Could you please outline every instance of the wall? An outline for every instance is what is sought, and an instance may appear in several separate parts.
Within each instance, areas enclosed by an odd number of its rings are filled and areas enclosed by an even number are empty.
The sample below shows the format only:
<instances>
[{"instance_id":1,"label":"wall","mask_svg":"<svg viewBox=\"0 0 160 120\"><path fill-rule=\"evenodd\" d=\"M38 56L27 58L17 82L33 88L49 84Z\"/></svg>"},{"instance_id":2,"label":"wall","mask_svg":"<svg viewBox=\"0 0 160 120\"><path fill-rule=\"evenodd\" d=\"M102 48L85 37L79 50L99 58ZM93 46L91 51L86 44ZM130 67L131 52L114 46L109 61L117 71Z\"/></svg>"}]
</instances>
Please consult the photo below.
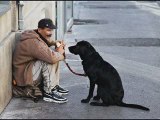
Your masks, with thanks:
<instances>
[{"instance_id":1,"label":"wall","mask_svg":"<svg viewBox=\"0 0 160 120\"><path fill-rule=\"evenodd\" d=\"M7 36L8 36L8 35L11 31L11 20L10 22L11 18L11 10L7 11L9 12L5 12L7 13L1 16L0 17L0 41L1 43L3 39ZM8 24L5 24L6 23Z\"/></svg>"},{"instance_id":2,"label":"wall","mask_svg":"<svg viewBox=\"0 0 160 120\"><path fill-rule=\"evenodd\" d=\"M11 87L12 81L12 51L14 43L15 33L16 32L11 32L17 29L17 24L16 20L17 18L17 14L15 10L15 2L12 2L11 8L4 14L0 16L0 113L2 112L5 107L9 102L12 96L12 85ZM14 14L12 14L13 12L14 10Z\"/></svg>"},{"instance_id":3,"label":"wall","mask_svg":"<svg viewBox=\"0 0 160 120\"><path fill-rule=\"evenodd\" d=\"M18 6L16 3L16 1L10 1L11 9L7 10L4 15L0 15L0 113L2 112L12 98L12 55L15 44L15 35L19 33L21 31L18 31ZM24 5L22 9L22 12L24 20L24 30L29 29L36 29L37 27L38 21L42 18L47 17L51 18L55 23L55 1L24 1Z\"/></svg>"},{"instance_id":4,"label":"wall","mask_svg":"<svg viewBox=\"0 0 160 120\"><path fill-rule=\"evenodd\" d=\"M12 88L11 84L12 78L12 50L14 43L15 33L11 33L7 38L0 43L0 77L1 75L0 80L0 113L2 112L5 107L9 102L12 96L12 91L11 87Z\"/></svg>"}]
</instances>

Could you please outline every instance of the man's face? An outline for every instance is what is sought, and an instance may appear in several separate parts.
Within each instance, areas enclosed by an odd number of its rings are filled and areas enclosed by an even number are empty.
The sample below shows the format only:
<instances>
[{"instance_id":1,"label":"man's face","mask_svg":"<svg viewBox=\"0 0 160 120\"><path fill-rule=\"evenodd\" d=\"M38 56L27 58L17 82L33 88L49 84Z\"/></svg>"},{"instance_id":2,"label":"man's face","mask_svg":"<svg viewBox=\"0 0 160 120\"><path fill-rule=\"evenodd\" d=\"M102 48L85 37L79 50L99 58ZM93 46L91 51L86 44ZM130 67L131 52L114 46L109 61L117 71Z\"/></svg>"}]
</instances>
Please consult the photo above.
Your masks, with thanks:
<instances>
[{"instance_id":1,"label":"man's face","mask_svg":"<svg viewBox=\"0 0 160 120\"><path fill-rule=\"evenodd\" d=\"M49 41L51 36L52 36L53 30L54 29L46 28L41 29L43 28L38 28L38 32L46 39Z\"/></svg>"}]
</instances>

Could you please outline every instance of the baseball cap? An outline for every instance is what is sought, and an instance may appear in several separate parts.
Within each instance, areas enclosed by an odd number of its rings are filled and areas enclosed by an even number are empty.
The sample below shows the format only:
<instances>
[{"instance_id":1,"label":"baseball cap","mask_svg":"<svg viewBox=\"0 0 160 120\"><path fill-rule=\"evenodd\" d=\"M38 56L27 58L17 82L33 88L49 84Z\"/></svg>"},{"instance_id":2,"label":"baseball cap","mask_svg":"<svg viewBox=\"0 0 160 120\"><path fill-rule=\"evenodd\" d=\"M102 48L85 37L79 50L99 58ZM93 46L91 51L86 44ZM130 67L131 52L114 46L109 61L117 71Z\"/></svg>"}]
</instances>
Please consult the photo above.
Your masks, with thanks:
<instances>
[{"instance_id":1,"label":"baseball cap","mask_svg":"<svg viewBox=\"0 0 160 120\"><path fill-rule=\"evenodd\" d=\"M45 19L41 19L38 23L38 28L46 28L44 27L52 29L56 29L57 27L54 25L52 20L48 18L43 18Z\"/></svg>"}]
</instances>

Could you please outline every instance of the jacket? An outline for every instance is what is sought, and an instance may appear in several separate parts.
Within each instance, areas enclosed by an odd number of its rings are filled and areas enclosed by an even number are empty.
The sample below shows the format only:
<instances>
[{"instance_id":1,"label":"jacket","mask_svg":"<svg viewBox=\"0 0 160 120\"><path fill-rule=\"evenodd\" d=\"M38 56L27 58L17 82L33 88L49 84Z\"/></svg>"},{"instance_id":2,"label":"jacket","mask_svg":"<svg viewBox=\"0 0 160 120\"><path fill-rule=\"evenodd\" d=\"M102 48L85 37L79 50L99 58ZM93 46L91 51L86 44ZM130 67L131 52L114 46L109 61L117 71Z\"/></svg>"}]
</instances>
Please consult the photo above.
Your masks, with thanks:
<instances>
[{"instance_id":1,"label":"jacket","mask_svg":"<svg viewBox=\"0 0 160 120\"><path fill-rule=\"evenodd\" d=\"M64 59L64 56L61 54L55 51L51 50L48 46L40 37L34 30L25 30L21 35L20 39L15 48L13 55L13 78L18 86L22 86L33 85L32 72L33 63L37 60L41 60L46 62L50 64L53 64L60 61Z\"/></svg>"}]
</instances>

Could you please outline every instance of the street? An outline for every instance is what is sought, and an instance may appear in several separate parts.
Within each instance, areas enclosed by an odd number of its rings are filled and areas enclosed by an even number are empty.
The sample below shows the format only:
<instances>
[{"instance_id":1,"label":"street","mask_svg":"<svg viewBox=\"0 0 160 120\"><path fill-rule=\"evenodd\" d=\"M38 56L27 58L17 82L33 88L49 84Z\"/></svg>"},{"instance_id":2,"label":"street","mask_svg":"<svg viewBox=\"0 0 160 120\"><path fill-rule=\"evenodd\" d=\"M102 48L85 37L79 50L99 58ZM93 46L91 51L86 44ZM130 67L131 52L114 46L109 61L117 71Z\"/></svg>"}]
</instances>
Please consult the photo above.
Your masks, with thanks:
<instances>
[{"instance_id":1,"label":"street","mask_svg":"<svg viewBox=\"0 0 160 120\"><path fill-rule=\"evenodd\" d=\"M87 77L77 76L71 73L63 62L61 62L60 75L60 85L69 90L69 95L64 96L68 99L68 103L63 104L49 103L40 100L37 104L30 100L26 100L17 98L13 98L5 110L0 116L1 119L18 119L16 118L24 119L156 119L160 118L160 53L160 6L156 2L148 1L76 1L74 4L74 12L75 20L72 29L72 33L68 32L65 36L65 41L67 45L66 50L66 60L74 71L81 73L83 73L80 57L69 53L67 46L75 45L78 41L85 40L90 42L100 54L102 57L116 68L120 75L124 89L124 102L128 103L137 104L149 107L150 112L136 109L114 106L102 107L91 106L88 104L81 103L81 99L87 98L89 87L89 81ZM94 94L96 96L96 88Z\"/></svg>"}]
</instances>

